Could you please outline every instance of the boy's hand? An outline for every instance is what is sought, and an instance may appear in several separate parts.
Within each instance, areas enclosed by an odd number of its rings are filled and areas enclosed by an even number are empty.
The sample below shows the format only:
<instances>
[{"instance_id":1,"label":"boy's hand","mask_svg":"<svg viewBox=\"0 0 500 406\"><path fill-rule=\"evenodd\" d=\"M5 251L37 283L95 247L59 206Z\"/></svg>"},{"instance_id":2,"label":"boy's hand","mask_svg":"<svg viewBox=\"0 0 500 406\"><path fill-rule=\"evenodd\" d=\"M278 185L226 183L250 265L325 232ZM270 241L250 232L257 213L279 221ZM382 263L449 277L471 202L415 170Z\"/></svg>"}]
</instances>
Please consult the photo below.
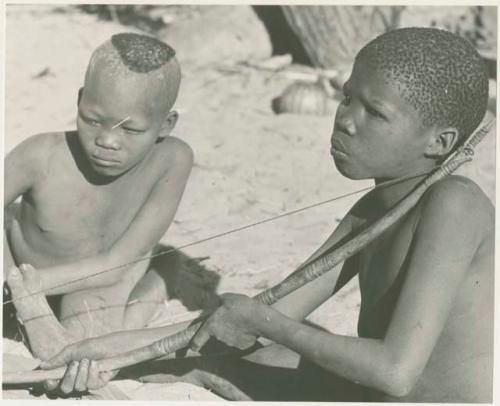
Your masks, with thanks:
<instances>
[{"instance_id":1,"label":"boy's hand","mask_svg":"<svg viewBox=\"0 0 500 406\"><path fill-rule=\"evenodd\" d=\"M80 392L84 392L88 390L95 390L104 387L119 371L113 371L99 372L95 359L90 361L85 358L80 361L71 361L68 366L64 376L61 381L46 381L45 387L48 391L53 390L59 387L64 394L68 394L75 391Z\"/></svg>"},{"instance_id":2,"label":"boy's hand","mask_svg":"<svg viewBox=\"0 0 500 406\"><path fill-rule=\"evenodd\" d=\"M211 337L215 337L218 340L230 346L243 350L248 348L254 345L259 333L255 325L255 318L258 318L262 310L262 305L248 297L243 295L227 293L220 296L221 301L221 305L203 324L192 339L191 346L192 350L198 352Z\"/></svg>"},{"instance_id":3,"label":"boy's hand","mask_svg":"<svg viewBox=\"0 0 500 406\"><path fill-rule=\"evenodd\" d=\"M50 380L45 382L44 386L47 391L51 391L60 388L63 393L68 394L74 391L82 392L88 390L98 389L106 385L111 379L117 375L118 371L113 371L99 372L95 360L90 360L90 358L101 358L102 354L92 346L92 338L84 341L68 345L59 353L49 360L41 362L40 367L43 369L51 369L66 365L68 365L64 376L61 380Z\"/></svg>"}]
</instances>

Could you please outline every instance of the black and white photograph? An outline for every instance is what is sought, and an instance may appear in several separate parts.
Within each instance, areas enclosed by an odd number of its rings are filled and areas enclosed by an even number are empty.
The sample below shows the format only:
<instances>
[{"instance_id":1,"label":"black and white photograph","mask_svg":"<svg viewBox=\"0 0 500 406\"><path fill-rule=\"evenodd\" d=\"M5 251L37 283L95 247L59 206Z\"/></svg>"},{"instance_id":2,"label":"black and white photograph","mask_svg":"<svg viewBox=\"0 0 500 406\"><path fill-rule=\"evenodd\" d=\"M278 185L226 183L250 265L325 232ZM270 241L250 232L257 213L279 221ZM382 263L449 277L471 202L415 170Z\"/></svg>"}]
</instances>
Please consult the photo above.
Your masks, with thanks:
<instances>
[{"instance_id":1,"label":"black and white photograph","mask_svg":"<svg viewBox=\"0 0 500 406\"><path fill-rule=\"evenodd\" d=\"M4 6L3 81L3 279L2 400L71 400L323 402L494 403L495 276L495 228L497 44L497 7L495 3L471 4L301 4L289 2L267 4L235 3L162 3L110 4L6 2Z\"/></svg>"}]
</instances>

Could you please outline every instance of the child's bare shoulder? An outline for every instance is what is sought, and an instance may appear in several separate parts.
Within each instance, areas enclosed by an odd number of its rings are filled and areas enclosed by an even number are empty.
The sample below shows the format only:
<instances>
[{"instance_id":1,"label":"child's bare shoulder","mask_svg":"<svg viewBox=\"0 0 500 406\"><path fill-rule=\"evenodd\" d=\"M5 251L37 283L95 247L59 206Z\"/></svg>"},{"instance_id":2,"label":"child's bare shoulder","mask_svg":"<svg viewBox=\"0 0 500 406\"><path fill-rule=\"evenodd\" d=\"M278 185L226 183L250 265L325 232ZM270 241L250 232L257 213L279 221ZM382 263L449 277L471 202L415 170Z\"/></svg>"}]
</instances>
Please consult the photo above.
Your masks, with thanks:
<instances>
[{"instance_id":1,"label":"child's bare shoulder","mask_svg":"<svg viewBox=\"0 0 500 406\"><path fill-rule=\"evenodd\" d=\"M20 143L19 145L15 148L27 153L30 152L36 152L39 154L43 154L52 152L55 149L59 148L63 146L65 142L65 133L61 132L48 132L46 133L41 133L33 135L27 138Z\"/></svg>"},{"instance_id":2,"label":"child's bare shoulder","mask_svg":"<svg viewBox=\"0 0 500 406\"><path fill-rule=\"evenodd\" d=\"M431 186L426 194L425 199L428 206L441 205L456 212L463 211L473 210L475 213L467 213L470 215L476 213L485 215L491 217L494 213L493 205L481 188L473 181L469 178L458 175L451 175Z\"/></svg>"},{"instance_id":3,"label":"child's bare shoulder","mask_svg":"<svg viewBox=\"0 0 500 406\"><path fill-rule=\"evenodd\" d=\"M462 176L455 175L451 175L431 186L424 196L421 203L421 217L431 217L435 227L439 227L440 224L452 221L458 222L465 227L471 227L482 235L489 234L492 230L494 222L494 209L492 203L478 185L470 179ZM469 228L469 232L474 231Z\"/></svg>"},{"instance_id":4,"label":"child's bare shoulder","mask_svg":"<svg viewBox=\"0 0 500 406\"><path fill-rule=\"evenodd\" d=\"M49 164L54 153L65 147L65 134L60 132L52 132L48 133L40 133L29 137L17 145L7 156L6 161L6 165L10 164L14 167L22 163L23 166L32 168L37 171L43 171L43 168Z\"/></svg>"},{"instance_id":5,"label":"child's bare shoulder","mask_svg":"<svg viewBox=\"0 0 500 406\"><path fill-rule=\"evenodd\" d=\"M168 171L173 168L185 167L186 168L191 168L194 158L193 150L186 142L178 138L172 136L168 136L158 143L154 155L155 157L154 162L164 171Z\"/></svg>"}]
</instances>

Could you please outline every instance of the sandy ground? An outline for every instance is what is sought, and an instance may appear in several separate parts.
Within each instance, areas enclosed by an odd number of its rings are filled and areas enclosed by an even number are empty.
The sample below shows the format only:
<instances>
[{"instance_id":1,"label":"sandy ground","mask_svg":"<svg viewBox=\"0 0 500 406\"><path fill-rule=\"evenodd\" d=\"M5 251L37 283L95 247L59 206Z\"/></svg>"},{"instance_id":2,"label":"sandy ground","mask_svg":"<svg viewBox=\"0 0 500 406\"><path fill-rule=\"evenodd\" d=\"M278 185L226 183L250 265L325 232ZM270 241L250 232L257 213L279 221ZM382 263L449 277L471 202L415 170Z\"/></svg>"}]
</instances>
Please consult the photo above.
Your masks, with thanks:
<instances>
[{"instance_id":1,"label":"sandy ground","mask_svg":"<svg viewBox=\"0 0 500 406\"><path fill-rule=\"evenodd\" d=\"M369 186L372 182L347 180L336 171L329 153L329 139L334 116L275 115L271 110L271 103L292 81L288 72L300 69L291 65L280 73L249 67L248 62L270 58L271 47L264 29L247 6L221 8L214 13L207 9L205 18L210 24L182 18L172 24L173 29L162 34L164 39L177 49L183 72L181 91L176 107L181 116L174 135L187 141L195 151L195 165L178 213L162 242L178 247L251 223ZM7 9L5 153L28 136L45 131L66 130L75 128L77 90L82 84L84 71L91 51L112 34L131 30L113 23L98 21L92 16L73 11L55 12L52 7L11 6ZM359 195L331 203L246 230L183 249L190 257L203 258L211 280L218 281L217 292L233 291L253 295L283 279L324 241ZM341 334L355 334L359 297L355 281L311 315L311 320ZM485 156L480 166L471 169L489 195L494 194L494 136L483 147ZM195 313L175 299L167 304L154 323L161 324L192 317ZM161 399L183 399L199 390L185 385L178 392L161 389L157 393ZM223 33L213 28L228 21L237 21ZM199 36L186 37L185 33L194 31L195 26ZM146 399L145 390L132 398ZM18 396L9 392L6 397Z\"/></svg>"}]
</instances>

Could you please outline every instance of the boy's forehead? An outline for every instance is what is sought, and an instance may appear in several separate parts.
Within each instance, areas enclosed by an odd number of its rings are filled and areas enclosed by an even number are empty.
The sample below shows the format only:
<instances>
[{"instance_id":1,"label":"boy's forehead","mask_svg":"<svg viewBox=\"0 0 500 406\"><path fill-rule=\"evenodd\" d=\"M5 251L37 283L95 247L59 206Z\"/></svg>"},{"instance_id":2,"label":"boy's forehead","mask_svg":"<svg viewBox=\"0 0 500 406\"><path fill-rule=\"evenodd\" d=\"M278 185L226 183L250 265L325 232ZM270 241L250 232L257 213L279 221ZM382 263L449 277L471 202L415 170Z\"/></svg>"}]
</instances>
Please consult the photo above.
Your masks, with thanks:
<instances>
[{"instance_id":1,"label":"boy's forehead","mask_svg":"<svg viewBox=\"0 0 500 406\"><path fill-rule=\"evenodd\" d=\"M361 62L355 62L352 73L348 83L349 87L358 86L363 95L371 102L379 103L392 110L401 114L410 114L420 120L420 112L411 101L412 98L411 89L395 77L389 72L379 68L364 64Z\"/></svg>"}]
</instances>

